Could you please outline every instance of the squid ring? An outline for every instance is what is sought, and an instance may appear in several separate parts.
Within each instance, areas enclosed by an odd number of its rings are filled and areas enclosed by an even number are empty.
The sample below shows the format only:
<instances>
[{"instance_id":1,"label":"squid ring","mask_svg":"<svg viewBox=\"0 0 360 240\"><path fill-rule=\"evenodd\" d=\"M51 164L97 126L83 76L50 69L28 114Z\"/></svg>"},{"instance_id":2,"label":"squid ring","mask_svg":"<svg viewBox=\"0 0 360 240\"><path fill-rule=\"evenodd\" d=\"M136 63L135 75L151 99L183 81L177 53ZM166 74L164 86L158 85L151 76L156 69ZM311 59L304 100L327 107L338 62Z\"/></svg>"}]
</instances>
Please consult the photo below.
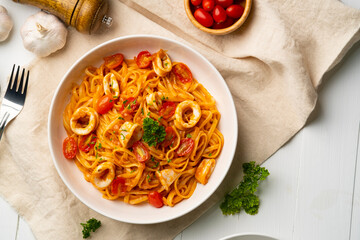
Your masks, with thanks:
<instances>
[{"instance_id":1,"label":"squid ring","mask_svg":"<svg viewBox=\"0 0 360 240\"><path fill-rule=\"evenodd\" d=\"M140 125L136 123L128 122L124 122L121 127L120 130L119 140L121 144L124 148L128 148L132 146L133 144L141 139L142 135L142 130Z\"/></svg>"},{"instance_id":2,"label":"squid ring","mask_svg":"<svg viewBox=\"0 0 360 240\"><path fill-rule=\"evenodd\" d=\"M114 96L118 97L120 95L120 91L119 87L118 82L115 75L112 73L108 73L103 79L103 83L104 91L106 95Z\"/></svg>"},{"instance_id":3,"label":"squid ring","mask_svg":"<svg viewBox=\"0 0 360 240\"><path fill-rule=\"evenodd\" d=\"M90 133L94 130L95 130L99 122L99 118L98 114L93 108L87 107L79 107L73 114L70 120L70 126L72 131L78 135L86 135ZM80 124L78 120L88 117L88 122L86 126L82 128L82 124Z\"/></svg>"},{"instance_id":4,"label":"squid ring","mask_svg":"<svg viewBox=\"0 0 360 240\"><path fill-rule=\"evenodd\" d=\"M171 71L172 67L172 64L170 58L164 50L160 49L155 55L155 59L153 61L153 68L155 72L157 75L162 77L164 76Z\"/></svg>"},{"instance_id":5,"label":"squid ring","mask_svg":"<svg viewBox=\"0 0 360 240\"><path fill-rule=\"evenodd\" d=\"M200 119L201 115L201 109L199 105L199 104L194 101L188 100L182 101L184 102L179 103L176 109L175 114L175 126L180 129L183 130L194 127ZM190 118L187 123L184 120L184 115L188 109L192 109L192 114Z\"/></svg>"},{"instance_id":6,"label":"squid ring","mask_svg":"<svg viewBox=\"0 0 360 240\"><path fill-rule=\"evenodd\" d=\"M99 189L103 189L109 186L115 177L115 166L113 163L109 162L104 162L99 165L93 170L91 178L91 181L95 187Z\"/></svg>"}]
</instances>

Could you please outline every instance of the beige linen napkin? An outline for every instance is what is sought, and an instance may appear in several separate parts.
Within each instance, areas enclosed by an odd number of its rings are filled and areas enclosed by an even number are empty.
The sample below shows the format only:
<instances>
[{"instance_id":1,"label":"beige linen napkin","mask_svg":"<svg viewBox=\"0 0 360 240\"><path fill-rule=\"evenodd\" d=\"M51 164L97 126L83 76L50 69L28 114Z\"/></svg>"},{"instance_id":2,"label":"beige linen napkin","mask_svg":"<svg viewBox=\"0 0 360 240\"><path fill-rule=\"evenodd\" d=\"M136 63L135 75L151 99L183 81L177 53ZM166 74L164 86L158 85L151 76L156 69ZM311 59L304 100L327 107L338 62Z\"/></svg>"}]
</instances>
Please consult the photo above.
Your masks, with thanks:
<instances>
[{"instance_id":1,"label":"beige linen napkin","mask_svg":"<svg viewBox=\"0 0 360 240\"><path fill-rule=\"evenodd\" d=\"M82 239L80 223L92 217L102 220L103 226L93 235L95 239L166 239L172 238L195 220L214 203L219 202L225 192L236 185L240 181L241 163L253 160L261 163L271 155L302 128L315 105L317 97L316 90L320 83L324 74L335 66L350 48L360 37L360 11L346 7L342 3L335 0L254 0L252 11L245 25L234 33L224 36L215 36L204 33L193 26L187 18L183 6L183 1L166 0L112 0L110 14L114 19L114 26L100 34L91 36L83 35L71 29L66 47L48 58L38 59L31 63L31 77L25 106L22 112L7 128L0 144L0 193L29 223L37 239ZM47 139L47 120L50 102L57 84L68 69L81 55L98 44L113 38L131 34L154 34L178 40L196 49L214 64L228 84L235 100L239 122L239 142L233 165L226 179L217 192L206 202L193 212L173 221L151 225L136 225L119 222L105 217L91 210L79 201L65 186L55 170L49 151Z\"/></svg>"}]
</instances>

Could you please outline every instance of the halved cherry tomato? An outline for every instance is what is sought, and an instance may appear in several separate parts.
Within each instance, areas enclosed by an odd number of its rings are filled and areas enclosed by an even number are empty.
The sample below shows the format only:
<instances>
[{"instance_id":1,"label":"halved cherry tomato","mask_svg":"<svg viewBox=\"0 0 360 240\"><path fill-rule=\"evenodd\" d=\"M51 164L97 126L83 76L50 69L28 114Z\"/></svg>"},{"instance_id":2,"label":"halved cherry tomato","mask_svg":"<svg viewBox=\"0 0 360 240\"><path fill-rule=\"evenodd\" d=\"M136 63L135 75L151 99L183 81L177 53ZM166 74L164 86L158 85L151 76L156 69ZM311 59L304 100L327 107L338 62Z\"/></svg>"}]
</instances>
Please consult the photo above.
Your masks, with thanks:
<instances>
[{"instance_id":1,"label":"halved cherry tomato","mask_svg":"<svg viewBox=\"0 0 360 240\"><path fill-rule=\"evenodd\" d=\"M120 190L121 193L125 193L126 189L126 183L125 185L126 181L125 178L121 177L117 177L112 181L111 186L111 192L113 195L117 195L118 193L119 188Z\"/></svg>"},{"instance_id":2,"label":"halved cherry tomato","mask_svg":"<svg viewBox=\"0 0 360 240\"><path fill-rule=\"evenodd\" d=\"M139 162L145 162L150 159L150 155L147 149L144 144L140 141L138 141L134 143L132 147L133 149L133 153L134 153L136 157Z\"/></svg>"},{"instance_id":3,"label":"halved cherry tomato","mask_svg":"<svg viewBox=\"0 0 360 240\"><path fill-rule=\"evenodd\" d=\"M114 105L114 101L113 97L108 95L104 95L104 96L100 98L96 104L95 109L99 114L104 114L111 110Z\"/></svg>"},{"instance_id":4,"label":"halved cherry tomato","mask_svg":"<svg viewBox=\"0 0 360 240\"><path fill-rule=\"evenodd\" d=\"M107 68L112 69L117 67L122 64L124 58L122 54L118 53L119 54L115 54L110 56L104 57L105 65Z\"/></svg>"},{"instance_id":5,"label":"halved cherry tomato","mask_svg":"<svg viewBox=\"0 0 360 240\"><path fill-rule=\"evenodd\" d=\"M75 139L71 137L67 137L63 142L63 154L66 159L72 159L76 156L77 150L77 145Z\"/></svg>"},{"instance_id":6,"label":"halved cherry tomato","mask_svg":"<svg viewBox=\"0 0 360 240\"><path fill-rule=\"evenodd\" d=\"M84 152L89 152L91 148L93 148L96 143L97 137L94 133L90 133L92 134L84 135L80 140L79 145L79 149Z\"/></svg>"},{"instance_id":7,"label":"halved cherry tomato","mask_svg":"<svg viewBox=\"0 0 360 240\"><path fill-rule=\"evenodd\" d=\"M139 106L139 102L138 104L137 101L134 97L131 97L129 98L124 101L123 102L123 110L127 112L131 113L137 110Z\"/></svg>"},{"instance_id":8,"label":"halved cherry tomato","mask_svg":"<svg viewBox=\"0 0 360 240\"><path fill-rule=\"evenodd\" d=\"M214 8L214 9L212 13L213 18L216 23L220 23L225 22L227 18L227 14L224 8L219 5L216 5Z\"/></svg>"},{"instance_id":9,"label":"halved cherry tomato","mask_svg":"<svg viewBox=\"0 0 360 240\"><path fill-rule=\"evenodd\" d=\"M216 4L222 6L224 8L226 8L233 4L233 0L215 0Z\"/></svg>"},{"instance_id":10,"label":"halved cherry tomato","mask_svg":"<svg viewBox=\"0 0 360 240\"><path fill-rule=\"evenodd\" d=\"M216 23L213 25L213 29L221 29L226 28L230 26L234 23L234 19L229 17L226 17L228 18L224 21L226 22Z\"/></svg>"},{"instance_id":11,"label":"halved cherry tomato","mask_svg":"<svg viewBox=\"0 0 360 240\"><path fill-rule=\"evenodd\" d=\"M244 7L240 5L235 4L230 6L226 9L226 13L229 17L236 18L240 18L242 15L244 11Z\"/></svg>"},{"instance_id":12,"label":"halved cherry tomato","mask_svg":"<svg viewBox=\"0 0 360 240\"><path fill-rule=\"evenodd\" d=\"M192 5L197 6L201 4L202 2L202 0L191 0Z\"/></svg>"},{"instance_id":13,"label":"halved cherry tomato","mask_svg":"<svg viewBox=\"0 0 360 240\"><path fill-rule=\"evenodd\" d=\"M215 5L215 0L203 0L202 5L203 9L208 12L212 11Z\"/></svg>"},{"instance_id":14,"label":"halved cherry tomato","mask_svg":"<svg viewBox=\"0 0 360 240\"><path fill-rule=\"evenodd\" d=\"M166 135L164 141L162 143L163 147L167 147L172 145L175 141L176 135L174 129L170 126L169 126L165 128Z\"/></svg>"},{"instance_id":15,"label":"halved cherry tomato","mask_svg":"<svg viewBox=\"0 0 360 240\"><path fill-rule=\"evenodd\" d=\"M176 105L175 103L170 101L167 101L163 103L159 111L159 115L165 119L167 119L174 115L176 109Z\"/></svg>"},{"instance_id":16,"label":"halved cherry tomato","mask_svg":"<svg viewBox=\"0 0 360 240\"><path fill-rule=\"evenodd\" d=\"M163 206L164 204L162 199L162 195L159 192L155 191L153 192L148 193L148 199L150 204L157 208L159 208Z\"/></svg>"},{"instance_id":17,"label":"halved cherry tomato","mask_svg":"<svg viewBox=\"0 0 360 240\"><path fill-rule=\"evenodd\" d=\"M188 154L193 150L194 146L194 140L190 138L183 138L185 139L181 139L180 144L176 152L179 156L183 156Z\"/></svg>"},{"instance_id":18,"label":"halved cherry tomato","mask_svg":"<svg viewBox=\"0 0 360 240\"><path fill-rule=\"evenodd\" d=\"M173 71L179 80L183 83L191 82L193 79L193 78L192 74L190 70L186 65L182 63L178 63L180 64L177 64L173 67Z\"/></svg>"},{"instance_id":19,"label":"halved cherry tomato","mask_svg":"<svg viewBox=\"0 0 360 240\"><path fill-rule=\"evenodd\" d=\"M151 56L150 52L146 51L141 51L137 56L135 59L136 60L136 64L137 64L139 68L148 68L150 65L152 61L152 54Z\"/></svg>"},{"instance_id":20,"label":"halved cherry tomato","mask_svg":"<svg viewBox=\"0 0 360 240\"><path fill-rule=\"evenodd\" d=\"M213 24L213 19L211 15L203 9L201 8L195 10L194 15L195 19L202 25L205 27L211 27Z\"/></svg>"}]
</instances>

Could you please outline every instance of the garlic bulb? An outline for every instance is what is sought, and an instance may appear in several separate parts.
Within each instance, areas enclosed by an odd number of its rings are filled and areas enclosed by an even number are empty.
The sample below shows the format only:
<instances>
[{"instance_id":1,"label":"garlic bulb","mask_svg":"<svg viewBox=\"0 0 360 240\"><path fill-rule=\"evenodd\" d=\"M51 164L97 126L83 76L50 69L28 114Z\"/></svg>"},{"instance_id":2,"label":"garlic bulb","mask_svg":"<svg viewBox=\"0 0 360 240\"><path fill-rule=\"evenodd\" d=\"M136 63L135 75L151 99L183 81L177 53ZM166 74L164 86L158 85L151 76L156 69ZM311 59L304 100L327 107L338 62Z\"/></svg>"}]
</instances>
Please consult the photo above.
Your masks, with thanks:
<instances>
[{"instance_id":1,"label":"garlic bulb","mask_svg":"<svg viewBox=\"0 0 360 240\"><path fill-rule=\"evenodd\" d=\"M11 30L13 26L13 22L9 15L8 14L7 9L0 5L0 42L1 42L7 39Z\"/></svg>"},{"instance_id":2,"label":"garlic bulb","mask_svg":"<svg viewBox=\"0 0 360 240\"><path fill-rule=\"evenodd\" d=\"M58 50L64 47L66 42L67 30L63 23L56 17L52 15L43 12L39 12L34 15L30 16L26 21L21 30L21 34L23 41L24 47L28 50L41 57L45 57Z\"/></svg>"}]
</instances>

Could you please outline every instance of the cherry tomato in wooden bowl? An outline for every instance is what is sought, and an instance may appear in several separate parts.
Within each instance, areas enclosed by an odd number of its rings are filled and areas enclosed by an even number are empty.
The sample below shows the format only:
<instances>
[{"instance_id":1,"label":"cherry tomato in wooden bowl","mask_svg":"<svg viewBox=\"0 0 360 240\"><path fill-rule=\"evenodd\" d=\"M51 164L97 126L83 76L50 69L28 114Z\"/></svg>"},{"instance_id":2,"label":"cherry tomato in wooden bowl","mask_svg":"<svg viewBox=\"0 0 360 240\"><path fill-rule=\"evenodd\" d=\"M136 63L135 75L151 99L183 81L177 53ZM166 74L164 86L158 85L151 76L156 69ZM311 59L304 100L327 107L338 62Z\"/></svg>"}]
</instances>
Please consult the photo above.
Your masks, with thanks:
<instances>
[{"instance_id":1,"label":"cherry tomato in wooden bowl","mask_svg":"<svg viewBox=\"0 0 360 240\"><path fill-rule=\"evenodd\" d=\"M253 0L189 0L184 0L184 5L186 13L189 19L192 23L196 27L204 32L216 35L224 35L230 33L234 31L244 24L244 23L248 18L251 9L252 1Z\"/></svg>"}]
</instances>

